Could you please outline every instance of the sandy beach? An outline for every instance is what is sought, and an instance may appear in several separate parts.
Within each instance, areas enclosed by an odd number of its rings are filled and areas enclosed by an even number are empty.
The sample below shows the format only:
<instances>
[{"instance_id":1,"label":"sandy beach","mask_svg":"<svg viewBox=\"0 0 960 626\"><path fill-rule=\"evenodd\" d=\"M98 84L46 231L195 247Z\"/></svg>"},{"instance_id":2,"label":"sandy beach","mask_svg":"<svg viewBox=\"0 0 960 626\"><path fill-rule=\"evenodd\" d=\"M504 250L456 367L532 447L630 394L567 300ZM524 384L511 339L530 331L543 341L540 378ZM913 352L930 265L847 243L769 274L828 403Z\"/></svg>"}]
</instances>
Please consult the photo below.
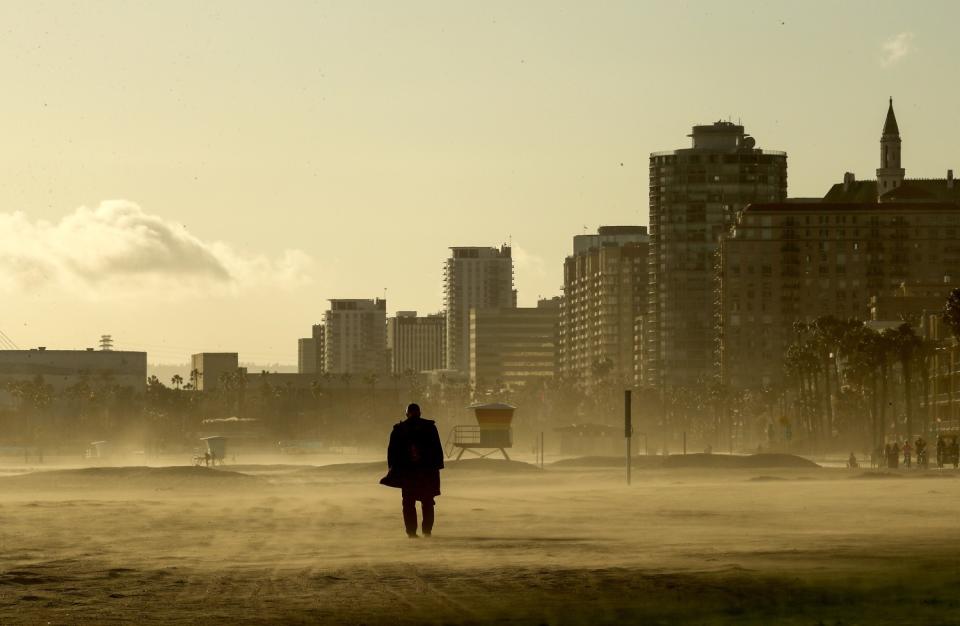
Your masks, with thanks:
<instances>
[{"instance_id":1,"label":"sandy beach","mask_svg":"<svg viewBox=\"0 0 960 626\"><path fill-rule=\"evenodd\" d=\"M207 623L504 624L798 624L957 623L959 481L954 471L898 472L814 468L637 469L628 488L620 468L561 464L540 469L521 463L473 461L445 469L434 538L410 540L403 533L397 491L377 485L383 464L361 463L316 467L289 465L240 465L221 468L98 468L43 471L0 477L0 619L2 623Z\"/></svg>"}]
</instances>

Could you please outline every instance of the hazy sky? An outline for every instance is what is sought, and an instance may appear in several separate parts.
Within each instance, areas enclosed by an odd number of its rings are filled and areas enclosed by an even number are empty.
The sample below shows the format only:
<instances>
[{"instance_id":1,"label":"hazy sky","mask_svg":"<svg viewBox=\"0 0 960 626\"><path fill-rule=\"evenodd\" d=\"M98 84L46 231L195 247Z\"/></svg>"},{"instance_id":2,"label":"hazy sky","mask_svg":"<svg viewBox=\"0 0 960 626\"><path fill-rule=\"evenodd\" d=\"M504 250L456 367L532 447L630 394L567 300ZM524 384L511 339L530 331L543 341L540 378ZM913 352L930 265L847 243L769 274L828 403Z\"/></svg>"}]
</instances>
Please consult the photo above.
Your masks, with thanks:
<instances>
[{"instance_id":1,"label":"hazy sky","mask_svg":"<svg viewBox=\"0 0 960 626\"><path fill-rule=\"evenodd\" d=\"M442 265L450 245L497 245L513 238L520 305L559 293L571 236L602 224L647 223L647 153L686 146L691 124L740 118L761 147L789 151L789 194L820 195L848 169L865 179L874 175L887 96L895 97L907 176L942 177L949 166L960 171L960 88L955 82L960 4L949 2L472 2L77 2L0 2L3 131L0 137L0 328L20 346L85 347L111 332L120 348L148 349L152 361L181 361L200 350L238 350L243 361L296 362L296 337L307 336L331 297L387 297L389 309L440 310Z\"/></svg>"}]
</instances>

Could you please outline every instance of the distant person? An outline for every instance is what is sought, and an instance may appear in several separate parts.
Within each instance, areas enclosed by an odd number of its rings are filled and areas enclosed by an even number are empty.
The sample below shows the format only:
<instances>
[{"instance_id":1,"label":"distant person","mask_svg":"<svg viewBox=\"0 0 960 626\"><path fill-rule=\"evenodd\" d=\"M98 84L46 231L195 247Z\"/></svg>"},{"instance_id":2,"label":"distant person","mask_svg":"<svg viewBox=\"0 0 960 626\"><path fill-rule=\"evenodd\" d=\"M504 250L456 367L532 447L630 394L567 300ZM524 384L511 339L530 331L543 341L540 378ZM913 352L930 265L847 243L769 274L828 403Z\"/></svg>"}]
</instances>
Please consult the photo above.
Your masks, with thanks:
<instances>
[{"instance_id":1,"label":"distant person","mask_svg":"<svg viewBox=\"0 0 960 626\"><path fill-rule=\"evenodd\" d=\"M938 434L937 438L936 447L936 460L938 468L943 468L944 463L945 443L942 435Z\"/></svg>"},{"instance_id":2,"label":"distant person","mask_svg":"<svg viewBox=\"0 0 960 626\"><path fill-rule=\"evenodd\" d=\"M890 450L890 454L888 458L888 467L895 469L899 468L900 447L898 441L891 444Z\"/></svg>"},{"instance_id":3,"label":"distant person","mask_svg":"<svg viewBox=\"0 0 960 626\"><path fill-rule=\"evenodd\" d=\"M949 452L954 468L957 469L960 464L960 442L959 444L956 436L952 438L951 443L949 447Z\"/></svg>"},{"instance_id":4,"label":"distant person","mask_svg":"<svg viewBox=\"0 0 960 626\"><path fill-rule=\"evenodd\" d=\"M847 463L847 467L851 469L855 469L859 468L859 464L854 453L855 452L851 452L848 459Z\"/></svg>"},{"instance_id":5,"label":"distant person","mask_svg":"<svg viewBox=\"0 0 960 626\"><path fill-rule=\"evenodd\" d=\"M402 492L402 508L404 524L408 537L417 538L417 519L416 502L420 500L422 512L422 532L425 537L431 536L434 523L434 498L440 494L440 470L444 468L442 444L434 421L421 418L420 406L411 403L406 409L406 420L395 425L390 436L387 457L389 472L380 482L387 486L400 488Z\"/></svg>"},{"instance_id":6,"label":"distant person","mask_svg":"<svg viewBox=\"0 0 960 626\"><path fill-rule=\"evenodd\" d=\"M892 453L891 449L891 445L888 443L884 445L882 460L884 464L888 468L892 466L890 460Z\"/></svg>"},{"instance_id":7,"label":"distant person","mask_svg":"<svg viewBox=\"0 0 960 626\"><path fill-rule=\"evenodd\" d=\"M911 467L912 459L912 448L909 440L904 442L902 450L903 454L904 467L909 468Z\"/></svg>"},{"instance_id":8,"label":"distant person","mask_svg":"<svg viewBox=\"0 0 960 626\"><path fill-rule=\"evenodd\" d=\"M918 437L915 442L915 446L916 458L918 467L925 469L928 468L928 463L927 442L922 437Z\"/></svg>"}]
</instances>

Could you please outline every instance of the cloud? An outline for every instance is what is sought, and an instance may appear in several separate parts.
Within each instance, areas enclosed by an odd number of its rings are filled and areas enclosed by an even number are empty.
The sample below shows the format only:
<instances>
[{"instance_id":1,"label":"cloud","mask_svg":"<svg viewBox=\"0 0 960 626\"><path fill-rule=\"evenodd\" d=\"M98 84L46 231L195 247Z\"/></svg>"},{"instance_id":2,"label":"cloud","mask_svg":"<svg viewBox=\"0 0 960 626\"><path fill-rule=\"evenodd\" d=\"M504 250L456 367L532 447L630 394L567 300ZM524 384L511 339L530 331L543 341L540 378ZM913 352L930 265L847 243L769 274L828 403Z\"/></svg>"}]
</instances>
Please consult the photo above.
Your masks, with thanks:
<instances>
[{"instance_id":1,"label":"cloud","mask_svg":"<svg viewBox=\"0 0 960 626\"><path fill-rule=\"evenodd\" d=\"M881 67L889 67L897 63L914 50L913 45L914 34L911 32L902 32L887 40L882 45L882 50L883 54L881 60Z\"/></svg>"},{"instance_id":2,"label":"cloud","mask_svg":"<svg viewBox=\"0 0 960 626\"><path fill-rule=\"evenodd\" d=\"M0 213L0 289L7 291L32 292L47 289L56 289L88 295L131 295L160 290L166 296L215 291L236 292L267 284L290 288L310 281L307 272L312 260L299 250L288 250L275 260L262 255L245 255L223 242L206 242L189 233L183 226L146 212L134 203L123 200L104 201L94 209L82 207L54 222L32 221L22 212Z\"/></svg>"}]
</instances>

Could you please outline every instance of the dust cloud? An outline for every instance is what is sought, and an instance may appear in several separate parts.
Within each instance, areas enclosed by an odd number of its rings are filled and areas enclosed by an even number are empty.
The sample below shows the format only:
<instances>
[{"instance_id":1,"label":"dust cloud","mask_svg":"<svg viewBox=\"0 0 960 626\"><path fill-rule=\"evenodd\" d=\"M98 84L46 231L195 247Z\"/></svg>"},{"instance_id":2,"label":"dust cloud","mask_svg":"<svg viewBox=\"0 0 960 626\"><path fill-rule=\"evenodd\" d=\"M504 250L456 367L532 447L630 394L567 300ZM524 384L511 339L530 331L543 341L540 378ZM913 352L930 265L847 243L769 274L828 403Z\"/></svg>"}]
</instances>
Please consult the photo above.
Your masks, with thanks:
<instances>
[{"instance_id":1,"label":"dust cloud","mask_svg":"<svg viewBox=\"0 0 960 626\"><path fill-rule=\"evenodd\" d=\"M0 623L98 623L295 622L387 624L514 623L781 624L946 623L957 607L956 517L960 510L960 483L954 470L893 472L819 467L796 457L773 455L751 467L722 467L701 457L678 468L655 457L637 458L630 487L613 459L568 460L539 467L528 463L487 460L451 462L444 472L434 537L411 540L404 535L398 491L377 485L385 464L371 457L322 466L261 462L217 467L96 467L33 471L8 467L0 481L0 549Z\"/></svg>"}]
</instances>

